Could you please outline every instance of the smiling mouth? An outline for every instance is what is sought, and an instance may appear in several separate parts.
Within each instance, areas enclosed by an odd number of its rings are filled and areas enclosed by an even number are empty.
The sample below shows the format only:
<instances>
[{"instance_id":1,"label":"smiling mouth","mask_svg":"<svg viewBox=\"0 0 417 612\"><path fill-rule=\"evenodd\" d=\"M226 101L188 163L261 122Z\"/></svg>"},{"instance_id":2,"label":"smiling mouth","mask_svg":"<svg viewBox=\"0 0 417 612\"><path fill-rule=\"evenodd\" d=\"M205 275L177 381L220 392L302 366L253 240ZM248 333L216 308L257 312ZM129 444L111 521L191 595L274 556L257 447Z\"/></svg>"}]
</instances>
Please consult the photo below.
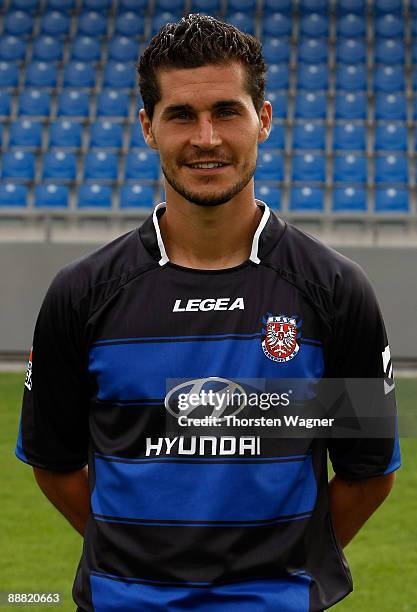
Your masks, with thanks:
<instances>
[{"instance_id":1,"label":"smiling mouth","mask_svg":"<svg viewBox=\"0 0 417 612\"><path fill-rule=\"evenodd\" d=\"M228 163L218 162L214 161L212 162L199 162L188 164L184 164L188 167L194 169L206 169L210 170L213 169L221 168L229 165Z\"/></svg>"}]
</instances>

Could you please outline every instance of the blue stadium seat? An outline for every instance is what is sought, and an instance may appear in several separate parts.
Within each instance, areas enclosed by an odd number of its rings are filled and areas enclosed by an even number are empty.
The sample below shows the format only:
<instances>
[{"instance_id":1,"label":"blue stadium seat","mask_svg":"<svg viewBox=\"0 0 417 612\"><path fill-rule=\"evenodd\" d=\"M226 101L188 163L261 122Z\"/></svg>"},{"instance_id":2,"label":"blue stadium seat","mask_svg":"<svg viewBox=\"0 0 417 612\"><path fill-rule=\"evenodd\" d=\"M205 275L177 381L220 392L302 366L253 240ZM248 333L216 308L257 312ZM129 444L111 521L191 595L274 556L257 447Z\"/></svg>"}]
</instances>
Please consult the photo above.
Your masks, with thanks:
<instances>
[{"instance_id":1,"label":"blue stadium seat","mask_svg":"<svg viewBox=\"0 0 417 612\"><path fill-rule=\"evenodd\" d=\"M72 148L77 148L81 147L82 139L82 124L79 122L67 119L63 119L51 123L49 131L49 147Z\"/></svg>"},{"instance_id":2,"label":"blue stadium seat","mask_svg":"<svg viewBox=\"0 0 417 612\"><path fill-rule=\"evenodd\" d=\"M225 21L233 25L245 33L253 35L254 33L254 22L253 17L243 12L236 12L234 13L230 13L225 17ZM273 36L277 35L272 32L266 32L270 35Z\"/></svg>"},{"instance_id":3,"label":"blue stadium seat","mask_svg":"<svg viewBox=\"0 0 417 612\"><path fill-rule=\"evenodd\" d=\"M302 36L311 37L324 37L328 35L328 31L329 23L327 16L324 16L317 13L314 13L301 17L300 24L300 32Z\"/></svg>"},{"instance_id":4,"label":"blue stadium seat","mask_svg":"<svg viewBox=\"0 0 417 612\"><path fill-rule=\"evenodd\" d=\"M406 109L406 99L404 95L400 93L396 94L390 93L391 94L377 93L375 97L375 118L378 120L405 120L407 112Z\"/></svg>"},{"instance_id":5,"label":"blue stadium seat","mask_svg":"<svg viewBox=\"0 0 417 612\"><path fill-rule=\"evenodd\" d=\"M117 15L115 23L115 32L120 35L128 37L136 36L140 36L144 34L144 26L145 22L142 16L132 11L128 11Z\"/></svg>"},{"instance_id":6,"label":"blue stadium seat","mask_svg":"<svg viewBox=\"0 0 417 612\"><path fill-rule=\"evenodd\" d=\"M143 12L147 9L149 4L149 0L119 0L117 7L119 11L128 11Z\"/></svg>"},{"instance_id":7,"label":"blue stadium seat","mask_svg":"<svg viewBox=\"0 0 417 612\"><path fill-rule=\"evenodd\" d=\"M69 189L66 185L46 184L42 184L35 187L34 198L34 204L35 208L50 207L68 208L69 193Z\"/></svg>"},{"instance_id":8,"label":"blue stadium seat","mask_svg":"<svg viewBox=\"0 0 417 612\"><path fill-rule=\"evenodd\" d=\"M72 41L70 51L70 55L73 60L84 62L91 62L100 60L101 56L101 48L99 39L91 36L79 36Z\"/></svg>"},{"instance_id":9,"label":"blue stadium seat","mask_svg":"<svg viewBox=\"0 0 417 612\"><path fill-rule=\"evenodd\" d=\"M273 90L268 89L265 94L265 99L270 101L273 107L273 112L274 118L284 119L287 117L288 107L288 96L286 92L279 91Z\"/></svg>"},{"instance_id":10,"label":"blue stadium seat","mask_svg":"<svg viewBox=\"0 0 417 612\"><path fill-rule=\"evenodd\" d=\"M292 211L310 211L308 210L320 211L324 211L324 189L317 187L313 187L309 185L305 185L301 186L292 187L290 193L289 209Z\"/></svg>"},{"instance_id":11,"label":"blue stadium seat","mask_svg":"<svg viewBox=\"0 0 417 612\"><path fill-rule=\"evenodd\" d=\"M343 123L338 123L334 126L333 139L333 150L350 150L365 151L366 147L366 131L364 123L342 122Z\"/></svg>"},{"instance_id":12,"label":"blue stadium seat","mask_svg":"<svg viewBox=\"0 0 417 612\"><path fill-rule=\"evenodd\" d=\"M282 181L284 177L284 160L282 154L269 150L260 150L258 154L257 165L255 175L255 180L267 180Z\"/></svg>"},{"instance_id":13,"label":"blue stadium seat","mask_svg":"<svg viewBox=\"0 0 417 612\"><path fill-rule=\"evenodd\" d=\"M93 63L87 62L71 61L64 67L64 76L63 83L64 87L79 88L92 88L95 86L96 76L96 71Z\"/></svg>"},{"instance_id":14,"label":"blue stadium seat","mask_svg":"<svg viewBox=\"0 0 417 612\"><path fill-rule=\"evenodd\" d=\"M405 123L391 123L377 123L375 130L375 150L380 151L407 151L407 129Z\"/></svg>"},{"instance_id":15,"label":"blue stadium seat","mask_svg":"<svg viewBox=\"0 0 417 612\"><path fill-rule=\"evenodd\" d=\"M64 90L58 95L57 108L57 116L88 117L89 113L89 97L87 93L83 91L71 90Z\"/></svg>"},{"instance_id":16,"label":"blue stadium seat","mask_svg":"<svg viewBox=\"0 0 417 612\"><path fill-rule=\"evenodd\" d=\"M375 192L375 212L392 212L405 213L409 212L409 192L406 186L401 187L396 187L378 188Z\"/></svg>"},{"instance_id":17,"label":"blue stadium seat","mask_svg":"<svg viewBox=\"0 0 417 612\"><path fill-rule=\"evenodd\" d=\"M220 12L220 0L192 0L191 5L191 9L190 9L192 13L205 13L215 15Z\"/></svg>"},{"instance_id":18,"label":"blue stadium seat","mask_svg":"<svg viewBox=\"0 0 417 612\"><path fill-rule=\"evenodd\" d=\"M41 35L34 40L33 45L33 59L40 61L58 61L62 60L63 54L63 46L62 41L55 37L47 35Z\"/></svg>"},{"instance_id":19,"label":"blue stadium seat","mask_svg":"<svg viewBox=\"0 0 417 612\"><path fill-rule=\"evenodd\" d=\"M367 197L365 188L356 186L347 186L343 187L337 187L333 189L333 201L332 205L333 211L346 212L363 211L367 211Z\"/></svg>"},{"instance_id":20,"label":"blue stadium seat","mask_svg":"<svg viewBox=\"0 0 417 612\"><path fill-rule=\"evenodd\" d=\"M9 92L5 91L0 88L0 117L5 117L10 115L11 105L11 97Z\"/></svg>"},{"instance_id":21,"label":"blue stadium seat","mask_svg":"<svg viewBox=\"0 0 417 612\"><path fill-rule=\"evenodd\" d=\"M4 143L3 140L3 126L0 122L0 146L1 148Z\"/></svg>"},{"instance_id":22,"label":"blue stadium seat","mask_svg":"<svg viewBox=\"0 0 417 612\"><path fill-rule=\"evenodd\" d=\"M135 39L124 36L117 36L111 40L108 47L108 51L109 59L121 62L134 61L138 59L139 53L138 45Z\"/></svg>"},{"instance_id":23,"label":"blue stadium seat","mask_svg":"<svg viewBox=\"0 0 417 612\"><path fill-rule=\"evenodd\" d=\"M42 87L55 88L57 81L57 69L55 64L51 62L37 61L27 64L26 71L25 85L29 87L44 88Z\"/></svg>"},{"instance_id":24,"label":"blue stadium seat","mask_svg":"<svg viewBox=\"0 0 417 612\"><path fill-rule=\"evenodd\" d=\"M272 13L276 12L280 12L284 14L290 14L292 9L292 4L291 0L264 0L263 4L264 14Z\"/></svg>"},{"instance_id":25,"label":"blue stadium seat","mask_svg":"<svg viewBox=\"0 0 417 612\"><path fill-rule=\"evenodd\" d=\"M326 177L326 168L325 157L321 154L310 152L306 152L302 153L294 154L292 160L292 179L295 181L313 181L324 182Z\"/></svg>"},{"instance_id":26,"label":"blue stadium seat","mask_svg":"<svg viewBox=\"0 0 417 612\"><path fill-rule=\"evenodd\" d=\"M126 155L125 162L125 179L142 179L157 180L159 175L159 159L154 151L143 149L143 150L131 152Z\"/></svg>"},{"instance_id":27,"label":"blue stadium seat","mask_svg":"<svg viewBox=\"0 0 417 612\"><path fill-rule=\"evenodd\" d=\"M406 156L401 154L393 154L391 153L387 155L378 155L375 159L375 183L407 183L408 179L408 161Z\"/></svg>"},{"instance_id":28,"label":"blue stadium seat","mask_svg":"<svg viewBox=\"0 0 417 612\"><path fill-rule=\"evenodd\" d=\"M46 117L50 115L51 98L50 94L44 90L30 89L25 89L20 93L18 103L18 115Z\"/></svg>"},{"instance_id":29,"label":"blue stadium seat","mask_svg":"<svg viewBox=\"0 0 417 612\"><path fill-rule=\"evenodd\" d=\"M106 148L108 147L115 148L119 148L122 146L123 128L122 124L106 120L103 121L98 121L90 125L90 147Z\"/></svg>"},{"instance_id":30,"label":"blue stadium seat","mask_svg":"<svg viewBox=\"0 0 417 612\"><path fill-rule=\"evenodd\" d=\"M97 11L106 13L110 9L112 4L112 0L83 0L83 9L90 11Z\"/></svg>"},{"instance_id":31,"label":"blue stadium seat","mask_svg":"<svg viewBox=\"0 0 417 612\"><path fill-rule=\"evenodd\" d=\"M366 8L366 0L337 0L336 7L339 13L340 14L344 14L353 13L363 15Z\"/></svg>"},{"instance_id":32,"label":"blue stadium seat","mask_svg":"<svg viewBox=\"0 0 417 612\"><path fill-rule=\"evenodd\" d=\"M299 7L301 12L308 13L327 13L328 7L328 0L300 0Z\"/></svg>"},{"instance_id":33,"label":"blue stadium seat","mask_svg":"<svg viewBox=\"0 0 417 612\"><path fill-rule=\"evenodd\" d=\"M228 0L228 12L238 12L240 11L248 13L252 13L256 11L257 5L257 0Z\"/></svg>"},{"instance_id":34,"label":"blue stadium seat","mask_svg":"<svg viewBox=\"0 0 417 612\"><path fill-rule=\"evenodd\" d=\"M301 63L298 65L297 78L297 85L298 89L313 90L326 90L328 85L328 72L326 64L305 64Z\"/></svg>"},{"instance_id":35,"label":"blue stadium seat","mask_svg":"<svg viewBox=\"0 0 417 612\"><path fill-rule=\"evenodd\" d=\"M280 64L269 64L267 71L267 86L272 89L287 89L289 85L289 67L287 63L282 63Z\"/></svg>"},{"instance_id":36,"label":"blue stadium seat","mask_svg":"<svg viewBox=\"0 0 417 612\"><path fill-rule=\"evenodd\" d=\"M134 87L135 81L135 64L132 62L117 62L109 61L106 65L104 72L104 77L103 86L108 88L119 89L119 88L128 89Z\"/></svg>"},{"instance_id":37,"label":"blue stadium seat","mask_svg":"<svg viewBox=\"0 0 417 612\"><path fill-rule=\"evenodd\" d=\"M334 157L333 178L335 182L343 182L366 183L367 177L367 161L365 155L356 153L350 153L337 155Z\"/></svg>"},{"instance_id":38,"label":"blue stadium seat","mask_svg":"<svg viewBox=\"0 0 417 612\"><path fill-rule=\"evenodd\" d=\"M262 23L262 28L263 36L281 37L286 36L290 36L292 31L292 23L291 19L287 15L280 13L274 13L264 16Z\"/></svg>"},{"instance_id":39,"label":"blue stadium seat","mask_svg":"<svg viewBox=\"0 0 417 612\"><path fill-rule=\"evenodd\" d=\"M78 28L77 33L81 35L97 37L106 34L107 30L107 20L104 15L97 11L90 11L81 14L78 19Z\"/></svg>"},{"instance_id":40,"label":"blue stadium seat","mask_svg":"<svg viewBox=\"0 0 417 612\"><path fill-rule=\"evenodd\" d=\"M417 64L417 41L413 42L411 47L412 61L413 64Z\"/></svg>"},{"instance_id":41,"label":"blue stadium seat","mask_svg":"<svg viewBox=\"0 0 417 612\"><path fill-rule=\"evenodd\" d=\"M325 119L326 115L326 97L324 93L310 92L298 92L295 99L295 117L301 119Z\"/></svg>"},{"instance_id":42,"label":"blue stadium seat","mask_svg":"<svg viewBox=\"0 0 417 612\"><path fill-rule=\"evenodd\" d=\"M70 181L75 180L77 172L77 163L75 154L68 151L59 150L49 151L43 155L43 171L42 175L44 179L50 179L66 181Z\"/></svg>"},{"instance_id":43,"label":"blue stadium seat","mask_svg":"<svg viewBox=\"0 0 417 612\"><path fill-rule=\"evenodd\" d=\"M375 58L376 62L380 62L384 64L400 64L404 63L405 55L405 50L403 41L398 39L383 39L377 41L375 47Z\"/></svg>"},{"instance_id":44,"label":"blue stadium seat","mask_svg":"<svg viewBox=\"0 0 417 612\"><path fill-rule=\"evenodd\" d=\"M58 10L62 12L69 11L74 8L76 4L76 0L47 0L47 4L46 5L48 10Z\"/></svg>"},{"instance_id":45,"label":"blue stadium seat","mask_svg":"<svg viewBox=\"0 0 417 612\"><path fill-rule=\"evenodd\" d=\"M404 22L402 17L394 14L387 14L383 16L376 19L375 24L375 32L376 36L389 38L402 37L404 36Z\"/></svg>"},{"instance_id":46,"label":"blue stadium seat","mask_svg":"<svg viewBox=\"0 0 417 612\"><path fill-rule=\"evenodd\" d=\"M31 152L19 150L17 151L8 151L3 154L2 167L2 178L10 178L24 180L33 180L35 175L35 155Z\"/></svg>"},{"instance_id":47,"label":"blue stadium seat","mask_svg":"<svg viewBox=\"0 0 417 612\"><path fill-rule=\"evenodd\" d=\"M263 41L263 53L265 61L269 64L270 63L274 64L282 62L287 62L289 59L291 50L289 41L283 38L270 37Z\"/></svg>"},{"instance_id":48,"label":"blue stadium seat","mask_svg":"<svg viewBox=\"0 0 417 612\"><path fill-rule=\"evenodd\" d=\"M336 89L347 91L356 91L354 92L362 91L367 89L367 68L365 64L340 64L336 69Z\"/></svg>"},{"instance_id":49,"label":"blue stadium seat","mask_svg":"<svg viewBox=\"0 0 417 612\"><path fill-rule=\"evenodd\" d=\"M130 128L130 135L129 148L144 148L145 144L142 133L141 127L138 122L133 122Z\"/></svg>"},{"instance_id":50,"label":"blue stadium seat","mask_svg":"<svg viewBox=\"0 0 417 612\"><path fill-rule=\"evenodd\" d=\"M375 10L379 13L402 13L403 7L403 0L375 0Z\"/></svg>"},{"instance_id":51,"label":"blue stadium seat","mask_svg":"<svg viewBox=\"0 0 417 612\"><path fill-rule=\"evenodd\" d=\"M31 34L33 28L34 18L28 13L24 11L19 10L6 13L4 20L4 31L9 34L13 35L17 37L24 36Z\"/></svg>"},{"instance_id":52,"label":"blue stadium seat","mask_svg":"<svg viewBox=\"0 0 417 612\"><path fill-rule=\"evenodd\" d=\"M69 33L70 23L70 17L63 12L54 10L49 12L45 13L41 16L41 32L48 35L53 36L64 36Z\"/></svg>"},{"instance_id":53,"label":"blue stadium seat","mask_svg":"<svg viewBox=\"0 0 417 612\"><path fill-rule=\"evenodd\" d=\"M40 0L11 0L9 7L9 9L26 11L30 13L34 11L39 8Z\"/></svg>"},{"instance_id":54,"label":"blue stadium seat","mask_svg":"<svg viewBox=\"0 0 417 612\"><path fill-rule=\"evenodd\" d=\"M162 26L169 22L174 22L178 20L178 15L172 12L165 11L165 12L155 14L151 21L151 32L152 36L157 33Z\"/></svg>"},{"instance_id":55,"label":"blue stadium seat","mask_svg":"<svg viewBox=\"0 0 417 612\"><path fill-rule=\"evenodd\" d=\"M349 38L364 37L366 30L366 22L364 14L349 13L337 19L336 30L337 28L337 35Z\"/></svg>"},{"instance_id":56,"label":"blue stadium seat","mask_svg":"<svg viewBox=\"0 0 417 612\"><path fill-rule=\"evenodd\" d=\"M264 149L284 149L285 145L285 126L281 123L273 122L271 128L268 139L259 145Z\"/></svg>"},{"instance_id":57,"label":"blue stadium seat","mask_svg":"<svg viewBox=\"0 0 417 612\"><path fill-rule=\"evenodd\" d=\"M26 49L26 44L25 40L13 35L5 35L0 38L0 59L6 61L16 61L25 59Z\"/></svg>"},{"instance_id":58,"label":"blue stadium seat","mask_svg":"<svg viewBox=\"0 0 417 612\"><path fill-rule=\"evenodd\" d=\"M412 37L415 41L415 39L417 32L417 20L416 15L413 15L411 21L411 29Z\"/></svg>"},{"instance_id":59,"label":"blue stadium seat","mask_svg":"<svg viewBox=\"0 0 417 612\"><path fill-rule=\"evenodd\" d=\"M296 122L293 128L293 149L325 150L325 127L323 123L314 122L308 121L310 122Z\"/></svg>"},{"instance_id":60,"label":"blue stadium seat","mask_svg":"<svg viewBox=\"0 0 417 612\"><path fill-rule=\"evenodd\" d=\"M368 105L366 95L360 92L356 93L350 92L352 93L337 93L335 97L335 119L342 119L352 120L356 119L365 119L367 115L367 107Z\"/></svg>"},{"instance_id":61,"label":"blue stadium seat","mask_svg":"<svg viewBox=\"0 0 417 612\"><path fill-rule=\"evenodd\" d=\"M374 76L374 90L387 93L395 93L404 90L405 86L405 79L403 67L402 65L377 65L373 72ZM414 76L414 83L417 83L416 74Z\"/></svg>"},{"instance_id":62,"label":"blue stadium seat","mask_svg":"<svg viewBox=\"0 0 417 612\"><path fill-rule=\"evenodd\" d=\"M183 14L184 8L184 0L155 0L155 13L161 13L170 11L170 12L174 13L179 16Z\"/></svg>"},{"instance_id":63,"label":"blue stadium seat","mask_svg":"<svg viewBox=\"0 0 417 612\"><path fill-rule=\"evenodd\" d=\"M298 51L298 61L315 64L326 63L328 55L328 46L326 40L317 38L306 38L300 40Z\"/></svg>"},{"instance_id":64,"label":"blue stadium seat","mask_svg":"<svg viewBox=\"0 0 417 612\"><path fill-rule=\"evenodd\" d=\"M123 185L120 192L120 208L130 208L153 207L154 203L154 188L148 185L143 185L136 183L132 184Z\"/></svg>"},{"instance_id":65,"label":"blue stadium seat","mask_svg":"<svg viewBox=\"0 0 417 612\"><path fill-rule=\"evenodd\" d=\"M0 182L0 207L25 207L27 204L28 194L28 190L27 186L18 183L8 182Z\"/></svg>"},{"instance_id":66,"label":"blue stadium seat","mask_svg":"<svg viewBox=\"0 0 417 612\"><path fill-rule=\"evenodd\" d=\"M42 124L38 122L25 119L22 120L17 120L12 123L10 127L9 138L9 146L39 148L42 143Z\"/></svg>"},{"instance_id":67,"label":"blue stadium seat","mask_svg":"<svg viewBox=\"0 0 417 612\"><path fill-rule=\"evenodd\" d=\"M97 97L97 116L106 117L110 116L117 117L125 117L128 115L129 107L129 99L127 94L125 91L107 90L102 90Z\"/></svg>"},{"instance_id":68,"label":"blue stadium seat","mask_svg":"<svg viewBox=\"0 0 417 612\"><path fill-rule=\"evenodd\" d=\"M108 151L91 151L87 153L84 162L84 179L105 180L116 180L118 175L118 156Z\"/></svg>"},{"instance_id":69,"label":"blue stadium seat","mask_svg":"<svg viewBox=\"0 0 417 612\"><path fill-rule=\"evenodd\" d=\"M112 202L112 191L110 186L101 184L94 183L92 184L84 184L79 187L77 197L79 208L88 208L92 207L96 208L111 208Z\"/></svg>"},{"instance_id":70,"label":"blue stadium seat","mask_svg":"<svg viewBox=\"0 0 417 612\"><path fill-rule=\"evenodd\" d=\"M416 120L417 120L417 97L414 95L412 99L413 103L413 119Z\"/></svg>"},{"instance_id":71,"label":"blue stadium seat","mask_svg":"<svg viewBox=\"0 0 417 612\"><path fill-rule=\"evenodd\" d=\"M342 38L336 42L336 62L349 64L364 63L366 62L366 46L365 41L359 38Z\"/></svg>"},{"instance_id":72,"label":"blue stadium seat","mask_svg":"<svg viewBox=\"0 0 417 612\"><path fill-rule=\"evenodd\" d=\"M15 62L10 62L0 61L0 88L13 88L18 86L19 78L19 71L18 67Z\"/></svg>"},{"instance_id":73,"label":"blue stadium seat","mask_svg":"<svg viewBox=\"0 0 417 612\"><path fill-rule=\"evenodd\" d=\"M255 182L255 198L264 202L271 208L276 210L281 208L281 189L277 187L264 184L261 182Z\"/></svg>"}]
</instances>

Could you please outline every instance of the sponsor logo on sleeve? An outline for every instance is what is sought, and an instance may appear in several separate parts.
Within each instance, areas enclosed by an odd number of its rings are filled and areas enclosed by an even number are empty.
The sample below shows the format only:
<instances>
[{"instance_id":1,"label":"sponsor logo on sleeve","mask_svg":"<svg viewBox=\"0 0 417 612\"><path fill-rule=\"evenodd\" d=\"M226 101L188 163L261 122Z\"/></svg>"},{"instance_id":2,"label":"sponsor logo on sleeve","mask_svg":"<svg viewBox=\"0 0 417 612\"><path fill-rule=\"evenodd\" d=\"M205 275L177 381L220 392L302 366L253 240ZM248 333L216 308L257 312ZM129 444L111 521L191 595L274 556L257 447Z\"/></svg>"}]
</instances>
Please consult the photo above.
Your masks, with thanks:
<instances>
[{"instance_id":1,"label":"sponsor logo on sleeve","mask_svg":"<svg viewBox=\"0 0 417 612\"><path fill-rule=\"evenodd\" d=\"M395 384L393 376L393 368L391 358L389 345L387 345L382 353L383 368L384 374L384 389L385 395L389 394L395 387Z\"/></svg>"},{"instance_id":2,"label":"sponsor logo on sleeve","mask_svg":"<svg viewBox=\"0 0 417 612\"><path fill-rule=\"evenodd\" d=\"M32 389L32 355L33 349L31 349L26 373L25 385L30 392Z\"/></svg>"}]
</instances>

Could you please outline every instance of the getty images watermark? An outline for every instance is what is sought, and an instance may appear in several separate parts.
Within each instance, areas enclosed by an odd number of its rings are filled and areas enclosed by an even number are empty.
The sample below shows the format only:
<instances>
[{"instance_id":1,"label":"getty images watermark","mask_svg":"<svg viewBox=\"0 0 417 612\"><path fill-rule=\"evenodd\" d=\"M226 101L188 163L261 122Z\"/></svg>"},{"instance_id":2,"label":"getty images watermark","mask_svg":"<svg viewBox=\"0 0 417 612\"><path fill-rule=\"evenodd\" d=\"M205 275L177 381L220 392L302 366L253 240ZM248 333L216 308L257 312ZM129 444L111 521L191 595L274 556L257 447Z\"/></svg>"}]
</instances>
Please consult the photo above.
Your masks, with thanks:
<instances>
[{"instance_id":1,"label":"getty images watermark","mask_svg":"<svg viewBox=\"0 0 417 612\"><path fill-rule=\"evenodd\" d=\"M248 435L249 430L257 436L270 437L358 437L392 437L396 424L394 387L390 385L389 390L383 379L232 379L214 376L205 378L173 379L167 380L167 390L164 402L166 410L166 430L169 435L198 436Z\"/></svg>"}]
</instances>

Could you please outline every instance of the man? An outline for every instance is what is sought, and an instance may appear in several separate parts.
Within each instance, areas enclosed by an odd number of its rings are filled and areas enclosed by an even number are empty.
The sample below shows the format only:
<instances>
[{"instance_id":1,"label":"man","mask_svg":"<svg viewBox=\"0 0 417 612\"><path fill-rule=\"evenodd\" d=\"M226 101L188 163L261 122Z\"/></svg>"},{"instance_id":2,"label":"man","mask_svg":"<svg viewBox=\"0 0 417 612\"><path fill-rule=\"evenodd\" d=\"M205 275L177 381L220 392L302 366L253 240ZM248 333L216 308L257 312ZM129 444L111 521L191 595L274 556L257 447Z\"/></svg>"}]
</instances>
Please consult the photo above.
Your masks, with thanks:
<instances>
[{"instance_id":1,"label":"man","mask_svg":"<svg viewBox=\"0 0 417 612\"><path fill-rule=\"evenodd\" d=\"M26 386L17 456L32 465L40 488L86 540L73 591L79 609L101 611L244 610L248 612L322 610L343 598L353 587L342 550L389 493L400 453L392 436L378 440L275 438L236 440L233 436L200 438L169 434L165 419L175 390L200 389L215 382L232 388L241 379L384 378L382 352L388 350L382 318L370 287L360 267L274 216L265 204L254 199L254 175L258 144L269 136L272 113L271 104L264 100L265 66L258 41L210 17L191 15L177 23L164 26L145 50L138 65L140 90L145 104L139 116L146 144L159 152L166 190L166 204L160 204L142 226L60 271L49 289L36 324L31 369ZM327 446L337 475L327 484Z\"/></svg>"}]
</instances>

